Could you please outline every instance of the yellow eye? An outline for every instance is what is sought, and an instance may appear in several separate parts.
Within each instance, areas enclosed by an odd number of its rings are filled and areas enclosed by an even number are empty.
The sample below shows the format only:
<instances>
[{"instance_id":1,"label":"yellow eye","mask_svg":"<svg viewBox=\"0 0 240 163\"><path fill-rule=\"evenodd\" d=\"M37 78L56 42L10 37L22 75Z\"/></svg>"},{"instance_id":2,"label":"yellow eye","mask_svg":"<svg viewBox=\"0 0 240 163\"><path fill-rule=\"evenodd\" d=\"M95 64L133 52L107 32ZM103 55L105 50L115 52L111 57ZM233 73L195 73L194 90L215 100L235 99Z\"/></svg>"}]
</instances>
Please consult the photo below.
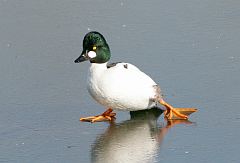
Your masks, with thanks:
<instances>
[{"instance_id":1,"label":"yellow eye","mask_svg":"<svg viewBox=\"0 0 240 163\"><path fill-rule=\"evenodd\" d=\"M93 46L93 50L96 50L98 48L95 46Z\"/></svg>"}]
</instances>

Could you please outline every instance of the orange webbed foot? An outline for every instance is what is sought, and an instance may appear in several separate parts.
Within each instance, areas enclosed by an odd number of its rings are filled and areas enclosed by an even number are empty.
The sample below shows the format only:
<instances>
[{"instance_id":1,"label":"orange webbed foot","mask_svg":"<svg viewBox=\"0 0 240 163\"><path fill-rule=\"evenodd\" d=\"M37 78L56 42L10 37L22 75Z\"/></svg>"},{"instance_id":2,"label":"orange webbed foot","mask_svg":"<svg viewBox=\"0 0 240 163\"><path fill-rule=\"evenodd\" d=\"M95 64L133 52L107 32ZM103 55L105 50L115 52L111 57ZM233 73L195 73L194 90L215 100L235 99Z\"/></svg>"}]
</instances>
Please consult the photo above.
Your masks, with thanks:
<instances>
[{"instance_id":1,"label":"orange webbed foot","mask_svg":"<svg viewBox=\"0 0 240 163\"><path fill-rule=\"evenodd\" d=\"M167 108L166 109L164 113L166 119L170 120L177 119L183 119L187 120L189 115L197 111L197 109L193 108L175 108L173 107L163 100L158 101Z\"/></svg>"},{"instance_id":2,"label":"orange webbed foot","mask_svg":"<svg viewBox=\"0 0 240 163\"><path fill-rule=\"evenodd\" d=\"M80 121L89 122L93 123L95 122L110 121L114 120L115 118L116 113L111 112L113 111L110 107L109 109L105 111L105 112L101 114L96 116L92 116L88 117L80 118Z\"/></svg>"}]
</instances>

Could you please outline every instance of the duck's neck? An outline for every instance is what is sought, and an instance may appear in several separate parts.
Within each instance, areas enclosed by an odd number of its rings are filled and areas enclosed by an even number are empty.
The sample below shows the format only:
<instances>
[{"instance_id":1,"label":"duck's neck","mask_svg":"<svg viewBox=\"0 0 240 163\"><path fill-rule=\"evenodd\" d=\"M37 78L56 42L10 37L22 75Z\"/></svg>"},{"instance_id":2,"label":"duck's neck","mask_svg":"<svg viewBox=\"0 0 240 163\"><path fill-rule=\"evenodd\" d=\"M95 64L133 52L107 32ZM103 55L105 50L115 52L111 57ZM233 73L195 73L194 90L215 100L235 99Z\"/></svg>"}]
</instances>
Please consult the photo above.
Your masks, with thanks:
<instances>
[{"instance_id":1,"label":"duck's neck","mask_svg":"<svg viewBox=\"0 0 240 163\"><path fill-rule=\"evenodd\" d=\"M105 63L91 63L91 65L89 71L90 75L98 76L102 74L101 73L107 69L107 62Z\"/></svg>"}]
</instances>

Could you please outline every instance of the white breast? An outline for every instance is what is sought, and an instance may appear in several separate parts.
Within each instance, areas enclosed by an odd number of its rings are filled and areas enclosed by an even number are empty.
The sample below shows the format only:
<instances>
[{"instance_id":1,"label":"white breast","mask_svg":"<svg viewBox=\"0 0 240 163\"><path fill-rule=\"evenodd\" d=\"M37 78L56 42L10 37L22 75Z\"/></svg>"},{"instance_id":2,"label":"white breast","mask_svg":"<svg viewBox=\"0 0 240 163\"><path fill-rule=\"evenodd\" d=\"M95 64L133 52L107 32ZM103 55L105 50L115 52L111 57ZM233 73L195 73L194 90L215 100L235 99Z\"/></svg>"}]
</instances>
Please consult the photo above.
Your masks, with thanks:
<instances>
[{"instance_id":1,"label":"white breast","mask_svg":"<svg viewBox=\"0 0 240 163\"><path fill-rule=\"evenodd\" d=\"M106 67L106 63L102 64L97 64L93 63L90 68L88 82L88 90L92 97L101 104L108 107L119 110L126 110L130 111L137 110L141 110L151 108L155 103L149 99L155 98L156 92L153 86L157 84L148 76L133 65L128 63L118 63L116 66L109 68Z\"/></svg>"}]
</instances>

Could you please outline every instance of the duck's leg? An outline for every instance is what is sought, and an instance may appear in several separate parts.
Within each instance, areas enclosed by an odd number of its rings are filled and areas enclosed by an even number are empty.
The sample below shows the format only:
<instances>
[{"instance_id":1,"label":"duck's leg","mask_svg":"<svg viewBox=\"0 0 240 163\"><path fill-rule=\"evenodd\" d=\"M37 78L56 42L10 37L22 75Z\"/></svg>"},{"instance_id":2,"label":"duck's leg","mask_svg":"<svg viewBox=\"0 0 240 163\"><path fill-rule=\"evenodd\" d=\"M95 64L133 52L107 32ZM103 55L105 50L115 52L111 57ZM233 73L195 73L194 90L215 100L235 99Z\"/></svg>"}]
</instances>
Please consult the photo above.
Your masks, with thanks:
<instances>
[{"instance_id":1,"label":"duck's leg","mask_svg":"<svg viewBox=\"0 0 240 163\"><path fill-rule=\"evenodd\" d=\"M94 123L94 122L109 121L114 120L115 118L116 113L111 112L114 111L110 108L108 109L103 113L99 115L95 116L86 117L84 118L80 118L80 121L89 122Z\"/></svg>"},{"instance_id":2,"label":"duck's leg","mask_svg":"<svg viewBox=\"0 0 240 163\"><path fill-rule=\"evenodd\" d=\"M158 101L160 102L159 103L165 106L166 107L166 111L164 112L165 116L165 118L169 119L167 120L176 119L188 119L188 115L190 115L192 113L197 111L197 109L193 108L175 108L173 107L162 99Z\"/></svg>"}]
</instances>

